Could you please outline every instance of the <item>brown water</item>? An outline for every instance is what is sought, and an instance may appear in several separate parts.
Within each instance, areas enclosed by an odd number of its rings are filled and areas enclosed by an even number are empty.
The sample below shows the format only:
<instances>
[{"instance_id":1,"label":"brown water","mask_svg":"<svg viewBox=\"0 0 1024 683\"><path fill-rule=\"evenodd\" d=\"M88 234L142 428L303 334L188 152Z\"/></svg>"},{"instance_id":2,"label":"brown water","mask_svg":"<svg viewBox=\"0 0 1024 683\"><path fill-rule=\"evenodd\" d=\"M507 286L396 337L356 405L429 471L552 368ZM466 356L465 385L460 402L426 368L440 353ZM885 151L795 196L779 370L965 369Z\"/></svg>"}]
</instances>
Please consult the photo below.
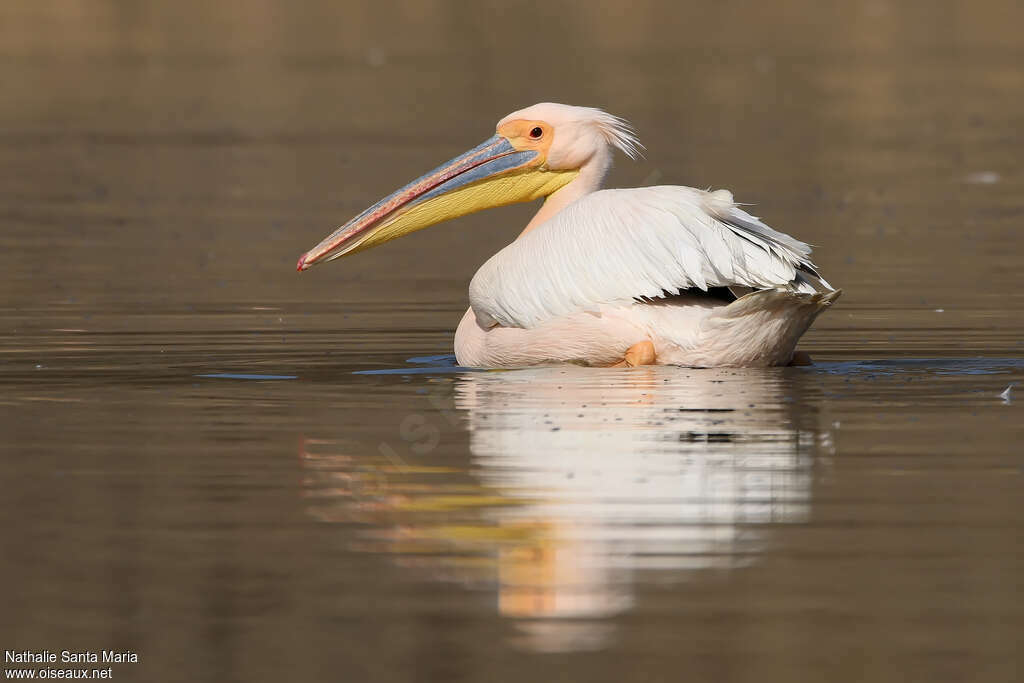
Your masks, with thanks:
<instances>
[{"instance_id":1,"label":"brown water","mask_svg":"<svg viewBox=\"0 0 1024 683\"><path fill-rule=\"evenodd\" d=\"M134 650L140 662L113 665L114 679L131 681L508 680L1007 681L1021 679L1024 624L1024 298L1020 232L1023 216L1024 12L1013 3L717 3L685 8L657 2L570 4L74 2L0 4L0 383L1 647L16 650ZM603 106L634 121L649 149L647 161L615 169L616 186L661 182L730 188L772 224L818 245L816 262L847 295L803 340L817 366L753 371L543 369L488 373L456 371L447 357L473 271L529 219L531 206L479 214L299 276L294 259L338 224L398 185L489 135L504 112L544 99Z\"/></svg>"}]
</instances>

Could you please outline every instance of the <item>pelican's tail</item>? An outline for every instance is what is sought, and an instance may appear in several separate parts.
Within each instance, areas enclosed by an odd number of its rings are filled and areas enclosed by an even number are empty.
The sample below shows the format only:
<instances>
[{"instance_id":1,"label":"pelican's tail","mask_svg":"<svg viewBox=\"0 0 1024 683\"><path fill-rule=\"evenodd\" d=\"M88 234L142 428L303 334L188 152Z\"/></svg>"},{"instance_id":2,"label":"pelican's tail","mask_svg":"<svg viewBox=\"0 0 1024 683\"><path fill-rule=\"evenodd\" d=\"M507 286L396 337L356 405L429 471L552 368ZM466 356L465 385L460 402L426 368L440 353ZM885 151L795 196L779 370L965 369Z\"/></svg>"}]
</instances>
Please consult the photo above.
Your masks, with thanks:
<instances>
[{"instance_id":1,"label":"pelican's tail","mask_svg":"<svg viewBox=\"0 0 1024 683\"><path fill-rule=\"evenodd\" d=\"M819 314L830 306L840 297L842 290L820 293L797 292L785 289L759 290L745 295L707 317L702 323L697 344L689 353L693 365L745 367L760 367L786 365L791 362L797 342Z\"/></svg>"}]
</instances>

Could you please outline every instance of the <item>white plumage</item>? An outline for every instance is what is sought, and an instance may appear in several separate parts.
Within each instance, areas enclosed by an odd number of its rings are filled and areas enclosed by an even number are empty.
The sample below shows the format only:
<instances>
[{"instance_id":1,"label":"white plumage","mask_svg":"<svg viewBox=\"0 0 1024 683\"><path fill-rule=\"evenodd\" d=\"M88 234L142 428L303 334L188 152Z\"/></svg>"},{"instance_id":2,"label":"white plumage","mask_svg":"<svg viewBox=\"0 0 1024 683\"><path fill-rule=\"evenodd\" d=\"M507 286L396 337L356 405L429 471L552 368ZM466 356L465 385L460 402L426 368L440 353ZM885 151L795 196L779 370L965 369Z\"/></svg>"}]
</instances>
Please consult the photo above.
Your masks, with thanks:
<instances>
[{"instance_id":1,"label":"white plumage","mask_svg":"<svg viewBox=\"0 0 1024 683\"><path fill-rule=\"evenodd\" d=\"M550 169L578 169L580 177L550 196L519 237L487 261L476 273L469 287L470 307L456 331L455 348L460 365L506 367L552 362L616 365L650 362L699 366L764 366L790 363L797 342L816 317L839 297L810 261L811 248L805 243L773 229L739 207L728 190L707 191L678 186L600 190L615 148L634 159L642 148L628 122L599 110L544 103L510 114L499 123L540 120L552 125L555 135L545 162ZM727 288L734 301L709 293L709 288Z\"/></svg>"},{"instance_id":2,"label":"white plumage","mask_svg":"<svg viewBox=\"0 0 1024 683\"><path fill-rule=\"evenodd\" d=\"M596 312L601 304L625 305L641 299L657 299L693 288L705 291L710 287L789 288L799 292L816 292L806 276L817 277L808 245L771 228L735 205L731 194L724 190L708 192L677 185L603 190L587 194L497 253L478 270L470 285L470 302L480 325L531 328L552 319L582 311Z\"/></svg>"}]
</instances>

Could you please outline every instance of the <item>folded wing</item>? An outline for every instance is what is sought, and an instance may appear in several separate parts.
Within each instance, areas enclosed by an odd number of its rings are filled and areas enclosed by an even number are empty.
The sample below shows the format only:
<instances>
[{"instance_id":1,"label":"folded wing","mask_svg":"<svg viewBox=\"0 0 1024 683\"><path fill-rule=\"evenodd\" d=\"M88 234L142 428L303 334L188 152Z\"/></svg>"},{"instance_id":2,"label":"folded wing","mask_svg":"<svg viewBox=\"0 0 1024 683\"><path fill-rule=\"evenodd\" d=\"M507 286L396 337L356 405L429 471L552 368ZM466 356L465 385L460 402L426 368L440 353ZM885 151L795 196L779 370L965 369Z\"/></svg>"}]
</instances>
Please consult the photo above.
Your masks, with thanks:
<instances>
[{"instance_id":1,"label":"folded wing","mask_svg":"<svg viewBox=\"0 0 1024 683\"><path fill-rule=\"evenodd\" d=\"M814 279L827 289L832 289L815 271L807 244L774 230L735 205L729 191L707 192L678 185L627 189L602 190L583 197L546 222L498 252L479 269L470 284L470 302L481 325L531 328L553 318L583 311L596 311L601 304L623 304L645 298L654 299L688 289L716 287L789 288L798 291L815 292Z\"/></svg>"}]
</instances>

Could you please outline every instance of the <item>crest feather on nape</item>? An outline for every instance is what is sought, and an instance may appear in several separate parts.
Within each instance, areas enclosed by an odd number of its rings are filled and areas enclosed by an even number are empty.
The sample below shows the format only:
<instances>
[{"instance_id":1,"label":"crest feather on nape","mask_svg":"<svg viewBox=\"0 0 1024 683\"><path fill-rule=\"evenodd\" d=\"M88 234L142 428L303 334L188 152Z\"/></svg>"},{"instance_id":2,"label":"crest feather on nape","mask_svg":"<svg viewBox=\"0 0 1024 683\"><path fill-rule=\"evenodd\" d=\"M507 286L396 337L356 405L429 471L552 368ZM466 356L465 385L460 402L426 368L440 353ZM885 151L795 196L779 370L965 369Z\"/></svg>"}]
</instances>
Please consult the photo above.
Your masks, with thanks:
<instances>
[{"instance_id":1,"label":"crest feather on nape","mask_svg":"<svg viewBox=\"0 0 1024 683\"><path fill-rule=\"evenodd\" d=\"M591 110L593 114L593 120L609 144L617 148L634 161L643 157L644 145L639 141L635 129L627 120L595 108Z\"/></svg>"}]
</instances>

